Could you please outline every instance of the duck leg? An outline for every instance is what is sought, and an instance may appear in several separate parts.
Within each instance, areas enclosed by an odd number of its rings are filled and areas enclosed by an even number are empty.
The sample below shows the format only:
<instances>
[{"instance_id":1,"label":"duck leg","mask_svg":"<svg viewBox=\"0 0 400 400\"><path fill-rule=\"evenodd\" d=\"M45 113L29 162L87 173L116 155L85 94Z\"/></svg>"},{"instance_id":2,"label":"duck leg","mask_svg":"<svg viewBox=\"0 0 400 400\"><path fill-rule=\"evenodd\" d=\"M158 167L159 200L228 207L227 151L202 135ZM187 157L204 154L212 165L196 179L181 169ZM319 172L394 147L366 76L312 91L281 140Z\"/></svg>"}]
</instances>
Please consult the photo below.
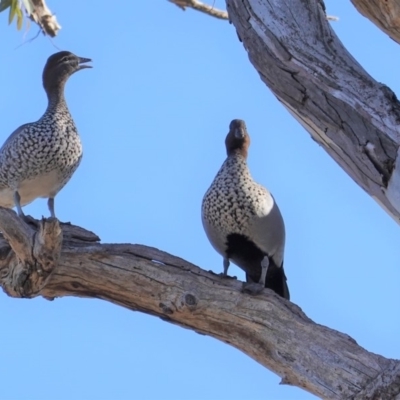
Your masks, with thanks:
<instances>
[{"instance_id":1,"label":"duck leg","mask_svg":"<svg viewBox=\"0 0 400 400\"><path fill-rule=\"evenodd\" d=\"M14 193L14 202L15 206L17 209L18 216L23 219L25 219L25 214L23 213L20 201L21 201L20 196L17 190Z\"/></svg>"},{"instance_id":2,"label":"duck leg","mask_svg":"<svg viewBox=\"0 0 400 400\"><path fill-rule=\"evenodd\" d=\"M49 197L48 200L48 208L50 212L50 216L53 218L56 218L54 208L54 197Z\"/></svg>"}]
</instances>

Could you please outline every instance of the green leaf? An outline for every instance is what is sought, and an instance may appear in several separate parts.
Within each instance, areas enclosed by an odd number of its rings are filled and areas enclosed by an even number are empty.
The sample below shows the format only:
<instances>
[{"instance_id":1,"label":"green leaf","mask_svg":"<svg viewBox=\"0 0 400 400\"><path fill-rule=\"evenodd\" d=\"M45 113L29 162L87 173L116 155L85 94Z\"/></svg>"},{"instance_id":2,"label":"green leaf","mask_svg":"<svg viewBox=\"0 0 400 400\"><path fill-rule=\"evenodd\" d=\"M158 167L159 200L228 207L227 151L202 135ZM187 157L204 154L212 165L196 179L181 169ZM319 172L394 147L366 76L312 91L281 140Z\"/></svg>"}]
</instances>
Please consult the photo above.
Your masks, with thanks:
<instances>
[{"instance_id":1,"label":"green leaf","mask_svg":"<svg viewBox=\"0 0 400 400\"><path fill-rule=\"evenodd\" d=\"M31 0L22 0L22 4L20 0L0 0L0 13L8 8L9 8L9 16L8 21L10 25L16 16L17 22L17 29L19 30L23 27L24 15L25 7L28 7L27 11L32 9L32 4Z\"/></svg>"},{"instance_id":2,"label":"green leaf","mask_svg":"<svg viewBox=\"0 0 400 400\"><path fill-rule=\"evenodd\" d=\"M21 10L18 6L17 10L16 15L17 13L17 28L19 31L22 27L23 21L23 15Z\"/></svg>"},{"instance_id":3,"label":"green leaf","mask_svg":"<svg viewBox=\"0 0 400 400\"><path fill-rule=\"evenodd\" d=\"M10 8L9 17L8 21L10 25L12 22L16 13L16 9L18 8L18 0L12 0L12 1Z\"/></svg>"},{"instance_id":4,"label":"green leaf","mask_svg":"<svg viewBox=\"0 0 400 400\"><path fill-rule=\"evenodd\" d=\"M12 0L1 0L0 5L0 12L1 12L5 10L9 7L11 6L11 4Z\"/></svg>"}]
</instances>

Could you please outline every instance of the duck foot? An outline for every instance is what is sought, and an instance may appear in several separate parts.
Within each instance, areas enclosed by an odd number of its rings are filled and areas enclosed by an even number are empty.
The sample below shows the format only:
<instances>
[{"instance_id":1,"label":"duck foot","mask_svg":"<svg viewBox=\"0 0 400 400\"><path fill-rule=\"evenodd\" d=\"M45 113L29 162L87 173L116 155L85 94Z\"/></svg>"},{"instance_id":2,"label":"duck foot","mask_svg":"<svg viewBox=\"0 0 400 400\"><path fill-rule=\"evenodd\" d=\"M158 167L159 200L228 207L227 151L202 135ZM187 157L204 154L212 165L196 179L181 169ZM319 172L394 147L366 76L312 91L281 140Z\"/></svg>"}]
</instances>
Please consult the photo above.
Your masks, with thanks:
<instances>
[{"instance_id":1,"label":"duck foot","mask_svg":"<svg viewBox=\"0 0 400 400\"><path fill-rule=\"evenodd\" d=\"M208 270L208 272L214 275L224 278L229 279L233 279L237 280L237 277L236 276L232 276L226 275L222 272L223 273L215 273L214 271L210 270Z\"/></svg>"},{"instance_id":2,"label":"duck foot","mask_svg":"<svg viewBox=\"0 0 400 400\"><path fill-rule=\"evenodd\" d=\"M231 276L227 275L222 272L223 273L216 274L221 277L223 278L230 279L238 280L237 279L237 277L235 276Z\"/></svg>"},{"instance_id":3,"label":"duck foot","mask_svg":"<svg viewBox=\"0 0 400 400\"><path fill-rule=\"evenodd\" d=\"M242 290L242 292L247 294L254 295L258 295L262 292L265 287L261 284L260 283L256 283L250 282L252 283L243 283Z\"/></svg>"}]
</instances>

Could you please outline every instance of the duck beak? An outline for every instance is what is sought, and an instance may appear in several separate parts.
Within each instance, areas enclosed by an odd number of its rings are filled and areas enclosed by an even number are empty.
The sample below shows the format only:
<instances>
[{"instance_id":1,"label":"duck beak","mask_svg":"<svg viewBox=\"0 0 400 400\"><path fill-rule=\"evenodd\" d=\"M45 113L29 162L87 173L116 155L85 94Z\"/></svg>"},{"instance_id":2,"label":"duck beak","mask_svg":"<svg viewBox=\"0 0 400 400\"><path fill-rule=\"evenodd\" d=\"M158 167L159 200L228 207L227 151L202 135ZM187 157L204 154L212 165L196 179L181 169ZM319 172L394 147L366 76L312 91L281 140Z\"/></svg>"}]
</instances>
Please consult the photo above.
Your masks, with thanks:
<instances>
[{"instance_id":1,"label":"duck beak","mask_svg":"<svg viewBox=\"0 0 400 400\"><path fill-rule=\"evenodd\" d=\"M239 139L243 139L245 136L245 131L243 127L239 127L235 129L234 134L235 138Z\"/></svg>"},{"instance_id":2,"label":"duck beak","mask_svg":"<svg viewBox=\"0 0 400 400\"><path fill-rule=\"evenodd\" d=\"M88 68L92 68L92 66L91 65L87 65L84 63L91 62L92 62L92 60L88 58L85 58L79 57L79 70L81 69Z\"/></svg>"}]
</instances>

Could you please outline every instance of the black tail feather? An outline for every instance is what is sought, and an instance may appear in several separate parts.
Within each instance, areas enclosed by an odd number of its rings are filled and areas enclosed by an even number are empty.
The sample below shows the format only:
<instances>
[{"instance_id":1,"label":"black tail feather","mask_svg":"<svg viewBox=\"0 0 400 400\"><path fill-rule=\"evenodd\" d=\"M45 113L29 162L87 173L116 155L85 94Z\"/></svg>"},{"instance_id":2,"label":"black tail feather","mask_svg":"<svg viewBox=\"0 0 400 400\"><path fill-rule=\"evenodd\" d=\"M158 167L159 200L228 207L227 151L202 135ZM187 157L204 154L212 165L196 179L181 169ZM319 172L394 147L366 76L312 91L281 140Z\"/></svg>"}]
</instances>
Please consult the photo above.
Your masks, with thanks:
<instances>
[{"instance_id":1,"label":"black tail feather","mask_svg":"<svg viewBox=\"0 0 400 400\"><path fill-rule=\"evenodd\" d=\"M266 279L265 283L265 287L271 289L280 296L288 300L290 299L290 295L289 290L287 283L287 279L284 271L283 264L281 267L277 267L274 263L270 263L268 270ZM258 280L253 279L246 273L246 278L247 282L257 282Z\"/></svg>"}]
</instances>

